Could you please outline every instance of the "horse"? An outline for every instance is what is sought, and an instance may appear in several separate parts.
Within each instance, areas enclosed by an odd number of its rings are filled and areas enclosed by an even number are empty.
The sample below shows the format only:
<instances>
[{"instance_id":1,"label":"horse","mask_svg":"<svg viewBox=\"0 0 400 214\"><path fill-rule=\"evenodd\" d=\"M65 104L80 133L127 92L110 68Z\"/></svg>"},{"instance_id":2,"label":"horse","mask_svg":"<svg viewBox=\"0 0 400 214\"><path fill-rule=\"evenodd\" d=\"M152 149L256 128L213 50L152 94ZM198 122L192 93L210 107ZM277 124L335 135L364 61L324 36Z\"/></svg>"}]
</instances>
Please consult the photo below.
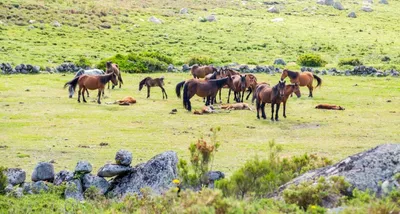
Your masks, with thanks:
<instances>
[{"instance_id":1,"label":"horse","mask_svg":"<svg viewBox=\"0 0 400 214\"><path fill-rule=\"evenodd\" d=\"M232 76L233 82L233 87L229 88L228 97L227 103L229 103L230 94L233 89L234 92L234 98L236 102L243 102L243 99L244 93L246 89L246 75L243 75L243 76L239 74L240 75L234 75ZM241 95L242 93L242 99L240 99Z\"/></svg>"},{"instance_id":2,"label":"horse","mask_svg":"<svg viewBox=\"0 0 400 214\"><path fill-rule=\"evenodd\" d=\"M123 85L123 82L120 70L119 71L119 66L117 64L113 64L113 63L109 61L107 62L106 63L106 72L107 74L112 73L114 73L118 78L118 79L117 83L112 82L114 83L113 84L112 89L115 89L114 88L118 83L119 81L119 88L121 88L121 82ZM110 88L110 84L108 84L108 89Z\"/></svg>"},{"instance_id":3,"label":"horse","mask_svg":"<svg viewBox=\"0 0 400 214\"><path fill-rule=\"evenodd\" d=\"M116 85L118 83L116 74L114 73L109 73L109 74L94 76L87 75L85 74L75 78L64 85L64 89L67 85L71 85L74 89L75 91L76 85L79 85L78 98L78 102L80 102L80 97L82 93L83 101L83 102L87 102L84 96L84 91L88 89L93 90L98 89L98 101L97 99L98 104L101 104L100 99L102 91L104 94L104 90L105 84L106 84L111 80L112 83Z\"/></svg>"},{"instance_id":4,"label":"horse","mask_svg":"<svg viewBox=\"0 0 400 214\"><path fill-rule=\"evenodd\" d=\"M309 90L309 97L313 97L313 93L312 95L313 89L313 82L314 78L316 79L318 84L317 84L316 88L321 86L323 80L316 75L310 72L302 72L302 73L291 71L287 69L284 69L281 76L281 81L282 81L287 77L289 77L291 83L296 83L300 86L307 86Z\"/></svg>"},{"instance_id":5,"label":"horse","mask_svg":"<svg viewBox=\"0 0 400 214\"><path fill-rule=\"evenodd\" d=\"M91 75L101 75L105 73L101 70L97 69L90 69L88 70L80 69L75 75L73 79L80 76L84 74ZM69 98L72 98L75 91L73 87L69 86ZM87 89L86 91L87 93L87 97L89 97L89 93Z\"/></svg>"},{"instance_id":6,"label":"horse","mask_svg":"<svg viewBox=\"0 0 400 214\"><path fill-rule=\"evenodd\" d=\"M271 88L264 84L259 85L256 90L256 96L257 118L260 119L259 112L261 108L262 114L262 118L266 120L265 108L265 104L267 103L271 103L271 120L274 121L274 107L276 104L275 121L278 121L278 114L280 106L285 94L285 81L279 81L279 83L273 87Z\"/></svg>"},{"instance_id":7,"label":"horse","mask_svg":"<svg viewBox=\"0 0 400 214\"><path fill-rule=\"evenodd\" d=\"M315 107L317 109L321 109L336 110L344 110L346 109L340 106L328 104L320 104Z\"/></svg>"},{"instance_id":8,"label":"horse","mask_svg":"<svg viewBox=\"0 0 400 214\"><path fill-rule=\"evenodd\" d=\"M161 88L163 97L164 100L164 96L165 94L165 99L168 99L167 94L164 88L163 89L164 81L164 77L162 76L163 77L152 79L151 77L147 77L140 81L139 86L139 90L140 92L145 84L147 87L147 98L151 97L150 96L150 88L153 87L157 86Z\"/></svg>"},{"instance_id":9,"label":"horse","mask_svg":"<svg viewBox=\"0 0 400 214\"><path fill-rule=\"evenodd\" d=\"M300 87L295 83L291 83L293 84L286 85L285 88L285 92L284 97L282 101L283 105L283 117L286 118L286 103L289 98L289 94L290 96L294 92L299 99L301 96Z\"/></svg>"},{"instance_id":10,"label":"horse","mask_svg":"<svg viewBox=\"0 0 400 214\"><path fill-rule=\"evenodd\" d=\"M253 93L252 102L253 104L255 99L256 101L256 93L257 89L259 86L262 87L270 87L270 84L265 82L260 82L262 83L258 83L255 88L254 92Z\"/></svg>"},{"instance_id":11,"label":"horse","mask_svg":"<svg viewBox=\"0 0 400 214\"><path fill-rule=\"evenodd\" d=\"M203 78L207 75L217 71L217 69L215 67L211 66L203 66L193 65L191 68L191 73L193 76L193 78L198 78L196 79Z\"/></svg>"},{"instance_id":12,"label":"horse","mask_svg":"<svg viewBox=\"0 0 400 214\"><path fill-rule=\"evenodd\" d=\"M246 103L237 103L233 104L230 104L221 106L221 109L232 110L250 110L250 111L252 110L248 104Z\"/></svg>"},{"instance_id":13,"label":"horse","mask_svg":"<svg viewBox=\"0 0 400 214\"><path fill-rule=\"evenodd\" d=\"M213 102L213 99L209 99L215 97L216 94L220 88L227 84L229 87L233 87L233 81L230 75L229 77L219 79L217 80L201 81L196 79L192 79L185 82L183 88L183 106L189 111L191 111L191 104L190 99L196 94L201 97L207 97L206 105L208 105Z\"/></svg>"},{"instance_id":14,"label":"horse","mask_svg":"<svg viewBox=\"0 0 400 214\"><path fill-rule=\"evenodd\" d=\"M257 85L257 77L256 79L255 75L251 74L246 74L246 89L247 87L249 92L246 98L246 100L248 100L251 94L252 92L253 94L255 90ZM242 99L243 101L243 98Z\"/></svg>"}]
</instances>

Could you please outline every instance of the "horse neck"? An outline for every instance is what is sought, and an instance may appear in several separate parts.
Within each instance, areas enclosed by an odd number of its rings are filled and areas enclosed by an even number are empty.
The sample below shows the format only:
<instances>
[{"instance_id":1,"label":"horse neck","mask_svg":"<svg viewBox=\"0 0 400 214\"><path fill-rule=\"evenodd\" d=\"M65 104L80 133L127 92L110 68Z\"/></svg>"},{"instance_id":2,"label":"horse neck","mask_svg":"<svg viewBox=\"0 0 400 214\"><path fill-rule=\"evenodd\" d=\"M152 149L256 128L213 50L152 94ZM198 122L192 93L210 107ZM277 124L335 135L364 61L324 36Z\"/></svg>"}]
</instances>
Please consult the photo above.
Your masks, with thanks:
<instances>
[{"instance_id":1,"label":"horse neck","mask_svg":"<svg viewBox=\"0 0 400 214\"><path fill-rule=\"evenodd\" d=\"M112 79L112 75L115 75L112 73L111 73L104 75L100 76L100 79L101 83L105 84L111 80Z\"/></svg>"},{"instance_id":2,"label":"horse neck","mask_svg":"<svg viewBox=\"0 0 400 214\"><path fill-rule=\"evenodd\" d=\"M222 88L226 83L227 85L228 78L221 78L223 79L219 79L215 81L216 84L218 88Z\"/></svg>"},{"instance_id":3,"label":"horse neck","mask_svg":"<svg viewBox=\"0 0 400 214\"><path fill-rule=\"evenodd\" d=\"M290 78L291 79L296 79L299 75L299 73L297 72L292 71L288 70L287 71L286 70L287 74Z\"/></svg>"},{"instance_id":4,"label":"horse neck","mask_svg":"<svg viewBox=\"0 0 400 214\"><path fill-rule=\"evenodd\" d=\"M290 97L288 96L294 92L293 86L291 85L287 86L285 88L285 98Z\"/></svg>"}]
</instances>

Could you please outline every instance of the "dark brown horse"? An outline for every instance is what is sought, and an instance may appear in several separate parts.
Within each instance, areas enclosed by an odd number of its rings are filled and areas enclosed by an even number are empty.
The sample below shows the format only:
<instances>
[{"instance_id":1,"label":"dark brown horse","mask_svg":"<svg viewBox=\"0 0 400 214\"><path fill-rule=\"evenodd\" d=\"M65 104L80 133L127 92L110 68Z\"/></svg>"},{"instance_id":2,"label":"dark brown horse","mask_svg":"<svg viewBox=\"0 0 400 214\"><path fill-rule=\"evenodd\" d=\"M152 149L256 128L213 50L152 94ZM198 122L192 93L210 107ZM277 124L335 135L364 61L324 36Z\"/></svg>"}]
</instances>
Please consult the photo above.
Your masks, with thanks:
<instances>
[{"instance_id":1,"label":"dark brown horse","mask_svg":"<svg viewBox=\"0 0 400 214\"><path fill-rule=\"evenodd\" d=\"M98 89L98 101L97 99L98 104L101 104L100 99L102 93L104 93L105 84L106 84L111 80L112 83L116 85L118 83L117 80L116 74L112 73L108 73L110 74L94 76L87 75L85 74L75 78L64 85L64 89L67 85L71 85L74 89L75 91L76 86L79 85L78 98L78 102L80 102L80 97L82 93L83 101L83 102L87 102L84 95L85 90L90 89L88 90L93 90Z\"/></svg>"},{"instance_id":2,"label":"dark brown horse","mask_svg":"<svg viewBox=\"0 0 400 214\"><path fill-rule=\"evenodd\" d=\"M287 85L285 87L285 94L283 100L282 99L283 105L283 117L286 118L286 104L289 97L292 93L295 93L298 98L302 97L301 96L300 87L295 83L291 83L293 84Z\"/></svg>"},{"instance_id":3,"label":"dark brown horse","mask_svg":"<svg viewBox=\"0 0 400 214\"><path fill-rule=\"evenodd\" d=\"M193 76L193 78L203 78L207 75L217 71L217 69L215 67L211 66L203 66L193 65L191 68L191 73Z\"/></svg>"},{"instance_id":4,"label":"dark brown horse","mask_svg":"<svg viewBox=\"0 0 400 214\"><path fill-rule=\"evenodd\" d=\"M163 97L164 100L164 96L165 94L165 99L169 98L168 97L166 92L164 88L163 89L164 81L164 77L157 78L153 79L150 77L146 77L140 82L139 86L139 90L140 92L144 85L148 86L147 87L147 98L151 97L150 96L150 88L153 87L157 86L161 88Z\"/></svg>"},{"instance_id":5,"label":"dark brown horse","mask_svg":"<svg viewBox=\"0 0 400 214\"><path fill-rule=\"evenodd\" d=\"M113 64L113 63L109 61L107 62L106 63L106 73L109 74L109 73L113 73L118 77L118 81L115 83L113 82L112 90L113 88L114 90L114 88L118 83L119 81L119 88L121 88L121 84L123 84L123 82L122 78L121 73L117 64ZM110 88L110 84L108 84L108 89Z\"/></svg>"},{"instance_id":6,"label":"dark brown horse","mask_svg":"<svg viewBox=\"0 0 400 214\"><path fill-rule=\"evenodd\" d=\"M262 84L257 87L256 92L256 98L257 114L257 118L260 119L259 112L261 108L262 114L262 118L266 120L265 108L265 104L270 102L271 106L271 120L274 121L274 107L276 103L275 121L278 121L278 114L280 106L280 103L283 101L285 93L285 82L283 81L279 81L279 83L272 88L268 87L266 84Z\"/></svg>"},{"instance_id":7,"label":"dark brown horse","mask_svg":"<svg viewBox=\"0 0 400 214\"><path fill-rule=\"evenodd\" d=\"M185 82L183 88L183 104L185 108L189 111L191 111L191 104L190 99L196 94L201 97L207 97L206 105L209 105L212 101L213 103L213 97L215 97L217 92L221 88L225 85L228 85L229 87L233 87L233 81L230 75L228 77L215 80L203 81L195 79L192 79Z\"/></svg>"},{"instance_id":8,"label":"dark brown horse","mask_svg":"<svg viewBox=\"0 0 400 214\"><path fill-rule=\"evenodd\" d=\"M282 73L281 78L282 82L286 77L289 77L291 83L296 83L300 86L307 86L309 90L309 97L313 97L313 91L314 87L313 86L313 82L314 78L316 79L318 83L316 87L322 86L321 85L323 80L316 75L310 72L302 72L302 73L291 71L287 69L284 69Z\"/></svg>"},{"instance_id":9,"label":"dark brown horse","mask_svg":"<svg viewBox=\"0 0 400 214\"><path fill-rule=\"evenodd\" d=\"M243 102L243 96L246 89L246 75L242 75L238 74L240 75L233 75L232 77L233 83L233 87L231 87L229 88L227 104L229 101L231 91L234 91L234 100L238 103Z\"/></svg>"}]
</instances>

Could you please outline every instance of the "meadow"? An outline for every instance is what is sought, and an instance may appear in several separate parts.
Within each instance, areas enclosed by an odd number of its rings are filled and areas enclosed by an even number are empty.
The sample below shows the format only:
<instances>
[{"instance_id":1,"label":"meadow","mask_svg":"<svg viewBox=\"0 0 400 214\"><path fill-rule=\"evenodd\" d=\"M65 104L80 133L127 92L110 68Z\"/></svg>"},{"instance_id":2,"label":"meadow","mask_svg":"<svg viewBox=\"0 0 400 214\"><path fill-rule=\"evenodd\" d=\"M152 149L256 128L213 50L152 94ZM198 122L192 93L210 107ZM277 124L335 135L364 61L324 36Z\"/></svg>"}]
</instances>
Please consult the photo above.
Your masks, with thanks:
<instances>
[{"instance_id":1,"label":"meadow","mask_svg":"<svg viewBox=\"0 0 400 214\"><path fill-rule=\"evenodd\" d=\"M322 87L314 90L314 98L308 98L308 89L301 87L302 98L289 98L286 119L282 117L282 109L280 113L281 122L272 122L268 120L257 120L255 111L233 111L207 115L195 115L184 110L181 99L175 96L175 85L180 81L191 78L190 73L156 73L148 76L155 77L164 76L169 100L162 100L161 89L152 87L150 99L146 99L146 90L138 91L138 82L148 75L141 74L123 74L124 84L121 89L105 90L107 98L99 105L93 101L97 91L92 91L87 103L77 103L77 93L69 100L67 89L63 89L64 83L72 79L74 74L5 75L1 76L0 95L0 153L1 157L0 165L8 167L22 167L30 175L37 162L54 160L56 172L63 169L72 170L78 160L88 160L96 170L104 164L113 161L115 153L120 149L126 149L132 152L134 165L145 161L157 154L169 150L175 150L180 158L189 159L188 145L202 137L209 142L210 127L221 127L217 140L222 143L216 154L213 169L220 170L229 175L247 160L255 156L265 157L268 152L268 142L272 140L283 146L283 156L299 155L304 153L315 154L337 160L380 144L398 142L400 126L400 118L399 103L400 91L398 78L386 78L331 76L320 76L323 80ZM104 103L121 99L126 96L132 96L137 99L137 103L131 106L108 105ZM345 107L345 111L334 111L313 109L316 105L323 103L336 104ZM257 74L258 80L273 84L278 82L280 75ZM201 97L193 97L192 102L193 109L200 109L203 105ZM270 106L266 105L267 118L270 116ZM226 102L227 91L223 91L223 101ZM173 109L177 109L177 114L168 114ZM106 142L106 146L99 145Z\"/></svg>"}]
</instances>

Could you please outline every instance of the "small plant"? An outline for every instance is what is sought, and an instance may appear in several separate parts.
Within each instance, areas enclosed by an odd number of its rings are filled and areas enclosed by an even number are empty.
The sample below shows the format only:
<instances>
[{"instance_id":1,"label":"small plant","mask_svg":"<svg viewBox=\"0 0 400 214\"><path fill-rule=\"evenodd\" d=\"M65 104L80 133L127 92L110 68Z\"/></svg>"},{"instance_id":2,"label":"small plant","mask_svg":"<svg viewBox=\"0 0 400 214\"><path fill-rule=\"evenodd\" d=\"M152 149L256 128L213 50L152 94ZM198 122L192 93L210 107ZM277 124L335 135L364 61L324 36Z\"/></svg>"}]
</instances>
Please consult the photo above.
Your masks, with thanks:
<instances>
[{"instance_id":1,"label":"small plant","mask_svg":"<svg viewBox=\"0 0 400 214\"><path fill-rule=\"evenodd\" d=\"M91 186L87 189L86 189L84 193L85 199L91 200L100 201L105 199L105 197L101 192L99 189L94 186Z\"/></svg>"},{"instance_id":2,"label":"small plant","mask_svg":"<svg viewBox=\"0 0 400 214\"><path fill-rule=\"evenodd\" d=\"M354 66L358 66L364 64L357 58L342 58L341 60L340 58L338 65L340 66L349 65Z\"/></svg>"},{"instance_id":3,"label":"small plant","mask_svg":"<svg viewBox=\"0 0 400 214\"><path fill-rule=\"evenodd\" d=\"M188 63L190 67L191 66L195 64L200 65L209 65L214 63L214 60L211 58L207 56L194 56L192 57L188 60L187 65Z\"/></svg>"},{"instance_id":4,"label":"small plant","mask_svg":"<svg viewBox=\"0 0 400 214\"><path fill-rule=\"evenodd\" d=\"M300 55L297 60L298 64L303 65L301 66L317 67L321 67L325 65L326 64L326 60L325 62L320 55L311 53L307 53L307 54Z\"/></svg>"}]
</instances>

